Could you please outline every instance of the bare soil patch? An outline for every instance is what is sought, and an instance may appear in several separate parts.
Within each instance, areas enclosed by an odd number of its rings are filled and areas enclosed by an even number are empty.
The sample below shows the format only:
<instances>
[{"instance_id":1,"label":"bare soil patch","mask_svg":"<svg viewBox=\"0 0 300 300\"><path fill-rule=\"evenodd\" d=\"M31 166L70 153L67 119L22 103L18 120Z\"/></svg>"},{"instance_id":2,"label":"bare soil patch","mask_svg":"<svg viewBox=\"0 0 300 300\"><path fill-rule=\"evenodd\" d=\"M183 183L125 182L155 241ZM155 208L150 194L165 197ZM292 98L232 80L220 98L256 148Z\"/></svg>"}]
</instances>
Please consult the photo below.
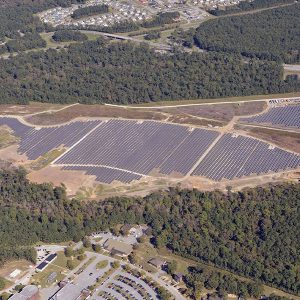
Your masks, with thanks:
<instances>
[{"instance_id":1,"label":"bare soil patch","mask_svg":"<svg viewBox=\"0 0 300 300\"><path fill-rule=\"evenodd\" d=\"M300 155L300 133L291 132L262 128L246 126L240 125L238 125L234 128L241 130L246 131L247 134L253 137L265 140L266 141L274 144L282 148L299 153Z\"/></svg>"},{"instance_id":2,"label":"bare soil patch","mask_svg":"<svg viewBox=\"0 0 300 300\"><path fill-rule=\"evenodd\" d=\"M160 110L166 112L173 114L186 114L192 116L201 117L207 119L211 119L222 122L227 122L231 120L234 116L251 115L259 113L266 109L267 105L265 101L259 102L251 102L243 103L223 104L207 105L191 106L173 108L165 109Z\"/></svg>"},{"instance_id":3,"label":"bare soil patch","mask_svg":"<svg viewBox=\"0 0 300 300\"><path fill-rule=\"evenodd\" d=\"M3 149L0 149L0 156L1 160L7 161L14 164L18 165L22 165L28 162L27 156L25 154L23 155L17 153L18 145L16 144L13 145L12 145Z\"/></svg>"},{"instance_id":4,"label":"bare soil patch","mask_svg":"<svg viewBox=\"0 0 300 300\"><path fill-rule=\"evenodd\" d=\"M38 183L50 182L57 186L62 183L66 186L68 195L75 195L78 190L82 187L92 187L95 182L95 176L85 175L84 171L69 171L63 170L62 171L60 167L48 166L40 170L34 171L28 174L27 177L30 181Z\"/></svg>"},{"instance_id":5,"label":"bare soil patch","mask_svg":"<svg viewBox=\"0 0 300 300\"><path fill-rule=\"evenodd\" d=\"M25 115L44 111L54 109L60 109L67 105L53 104L49 104L33 102L27 105L16 105L4 104L0 105L0 115Z\"/></svg>"},{"instance_id":6,"label":"bare soil patch","mask_svg":"<svg viewBox=\"0 0 300 300\"><path fill-rule=\"evenodd\" d=\"M178 124L199 126L210 127L223 127L225 124L223 122L212 120L203 119L189 115L180 113L175 113L167 119L170 122Z\"/></svg>"},{"instance_id":7,"label":"bare soil patch","mask_svg":"<svg viewBox=\"0 0 300 300\"><path fill-rule=\"evenodd\" d=\"M165 116L161 113L141 110L137 110L129 108L123 108L113 107L101 105L84 105L80 104L65 109L57 112L49 113L45 113L39 114L25 118L27 122L31 123L35 125L53 125L68 122L76 118L88 117L95 118L99 117L108 118L140 119L160 120L164 120Z\"/></svg>"},{"instance_id":8,"label":"bare soil patch","mask_svg":"<svg viewBox=\"0 0 300 300\"><path fill-rule=\"evenodd\" d=\"M25 260L17 260L15 261L10 261L5 263L0 269L0 277L4 277L5 278L9 276L14 270L18 269L21 271L20 275L17 276L16 279L22 277L23 274L24 276L24 272L26 272L32 264L32 263L29 262Z\"/></svg>"}]
</instances>

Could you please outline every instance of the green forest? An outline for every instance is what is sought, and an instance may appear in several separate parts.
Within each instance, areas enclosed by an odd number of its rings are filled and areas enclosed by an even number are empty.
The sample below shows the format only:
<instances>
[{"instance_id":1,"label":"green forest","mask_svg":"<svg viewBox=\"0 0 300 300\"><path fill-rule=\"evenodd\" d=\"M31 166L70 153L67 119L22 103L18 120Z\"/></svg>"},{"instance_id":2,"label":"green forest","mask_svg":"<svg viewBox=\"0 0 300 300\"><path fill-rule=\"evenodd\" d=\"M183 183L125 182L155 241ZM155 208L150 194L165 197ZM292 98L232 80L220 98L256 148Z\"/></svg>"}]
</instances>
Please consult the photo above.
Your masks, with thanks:
<instances>
[{"instance_id":1,"label":"green forest","mask_svg":"<svg viewBox=\"0 0 300 300\"><path fill-rule=\"evenodd\" d=\"M251 58L255 57L265 60L273 60L288 63L293 63L300 62L300 33L299 29L300 9L300 3L297 3L284 7L277 8L253 14L237 16L225 17L210 20L201 24L196 30L195 39L196 44L201 48L211 51L217 51L233 53L238 53Z\"/></svg>"},{"instance_id":2,"label":"green forest","mask_svg":"<svg viewBox=\"0 0 300 300\"><path fill-rule=\"evenodd\" d=\"M0 173L0 256L2 262L8 259L23 257L34 260L34 254L30 246L40 241L49 242L58 242L71 240L78 241L86 235L96 231L112 228L118 224L147 224L152 228L153 244L159 248L167 247L176 254L219 267L290 292L300 295L300 247L298 238L300 234L300 184L282 184L246 189L240 192L232 192L229 187L227 193L219 191L205 192L175 188L150 194L144 198L116 197L99 202L95 201L82 202L67 199L64 186L54 187L50 184L31 184L26 178L26 172L22 169L2 169ZM202 270L194 270L196 276ZM191 286L194 279L189 278ZM219 278L219 284L225 279Z\"/></svg>"},{"instance_id":3,"label":"green forest","mask_svg":"<svg viewBox=\"0 0 300 300\"><path fill-rule=\"evenodd\" d=\"M71 16L72 18L76 19L80 19L80 18L89 16L97 14L107 13L109 10L109 9L108 5L101 5L103 4L99 5L83 7L76 9Z\"/></svg>"},{"instance_id":4,"label":"green forest","mask_svg":"<svg viewBox=\"0 0 300 300\"><path fill-rule=\"evenodd\" d=\"M245 0L247 1L242 1L237 4L237 5L218 8L209 11L212 15L220 16L229 14L233 14L243 12L247 12L247 11L263 9L277 6L282 5L290 4L296 2L293 0Z\"/></svg>"},{"instance_id":5,"label":"green forest","mask_svg":"<svg viewBox=\"0 0 300 300\"><path fill-rule=\"evenodd\" d=\"M175 51L173 55L157 53L146 45L138 45L120 42L110 43L102 39L94 41L88 41L78 44L71 45L67 48L59 51L53 49L29 53L22 53L8 60L0 60L0 98L2 103L27 103L31 101L66 103L76 102L85 103L137 103L162 100L210 98L259 94L279 93L296 91L300 89L300 82L296 80L283 80L283 68L276 63L254 60L244 63L239 55L216 53L200 53L194 52L190 54Z\"/></svg>"},{"instance_id":6,"label":"green forest","mask_svg":"<svg viewBox=\"0 0 300 300\"><path fill-rule=\"evenodd\" d=\"M79 31L69 30L58 30L60 31L55 31L52 37L52 39L56 42L60 42L77 41L84 41L88 39L87 36Z\"/></svg>"}]
</instances>

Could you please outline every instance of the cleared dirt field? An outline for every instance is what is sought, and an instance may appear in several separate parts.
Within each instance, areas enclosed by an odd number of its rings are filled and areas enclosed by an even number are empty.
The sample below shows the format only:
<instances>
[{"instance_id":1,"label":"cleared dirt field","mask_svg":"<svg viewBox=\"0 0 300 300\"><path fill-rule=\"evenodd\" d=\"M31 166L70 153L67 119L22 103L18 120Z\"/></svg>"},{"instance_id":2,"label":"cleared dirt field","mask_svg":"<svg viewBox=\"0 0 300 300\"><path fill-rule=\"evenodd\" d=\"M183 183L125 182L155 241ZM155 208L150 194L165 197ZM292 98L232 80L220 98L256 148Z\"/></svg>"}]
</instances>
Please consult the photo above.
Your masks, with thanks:
<instances>
[{"instance_id":1,"label":"cleared dirt field","mask_svg":"<svg viewBox=\"0 0 300 300\"><path fill-rule=\"evenodd\" d=\"M73 171L64 171L59 168L61 167L53 167L48 166L44 168L30 173L29 173L27 177L30 181L38 183L50 182L57 186L62 183L66 186L68 195L75 195L81 187L93 187L95 180L95 176L88 176L83 173L85 172Z\"/></svg>"},{"instance_id":2,"label":"cleared dirt field","mask_svg":"<svg viewBox=\"0 0 300 300\"><path fill-rule=\"evenodd\" d=\"M41 112L48 110L53 110L60 109L66 106L67 105L54 104L50 104L33 102L28 105L14 105L4 104L0 105L0 115L24 115Z\"/></svg>"},{"instance_id":3,"label":"cleared dirt field","mask_svg":"<svg viewBox=\"0 0 300 300\"><path fill-rule=\"evenodd\" d=\"M288 149L295 152L300 153L300 133L296 133L292 132L276 130L263 128L253 127L240 125L236 125L235 128L236 129L245 131L248 135L257 138L265 140L278 146L285 149Z\"/></svg>"},{"instance_id":4,"label":"cleared dirt field","mask_svg":"<svg viewBox=\"0 0 300 300\"><path fill-rule=\"evenodd\" d=\"M19 269L21 272L15 279L21 278L28 269L33 264L25 260L17 260L15 261L6 262L0 269L0 277L8 277L14 270Z\"/></svg>"},{"instance_id":5,"label":"cleared dirt field","mask_svg":"<svg viewBox=\"0 0 300 300\"><path fill-rule=\"evenodd\" d=\"M257 102L240 103L232 104L206 105L185 107L181 107L159 110L161 111L173 114L182 114L216 120L222 122L227 122L231 120L235 116L251 115L259 113L266 109L267 105L265 101Z\"/></svg>"},{"instance_id":6,"label":"cleared dirt field","mask_svg":"<svg viewBox=\"0 0 300 300\"><path fill-rule=\"evenodd\" d=\"M164 120L165 116L161 113L141 110L136 110L128 108L123 108L113 107L101 105L83 105L79 104L65 109L57 112L37 114L37 115L26 117L26 121L35 125L53 125L68 122L76 118L85 117L104 117L132 119L141 119L160 120Z\"/></svg>"}]
</instances>

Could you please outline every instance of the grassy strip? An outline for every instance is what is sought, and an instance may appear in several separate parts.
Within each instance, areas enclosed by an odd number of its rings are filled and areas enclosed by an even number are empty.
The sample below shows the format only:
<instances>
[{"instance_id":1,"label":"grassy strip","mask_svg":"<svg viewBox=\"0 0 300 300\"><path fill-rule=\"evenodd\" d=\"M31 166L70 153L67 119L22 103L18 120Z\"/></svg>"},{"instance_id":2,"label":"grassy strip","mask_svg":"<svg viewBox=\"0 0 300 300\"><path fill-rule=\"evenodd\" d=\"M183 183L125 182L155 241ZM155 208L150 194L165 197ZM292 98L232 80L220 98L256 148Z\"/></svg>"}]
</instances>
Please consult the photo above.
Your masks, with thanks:
<instances>
[{"instance_id":1,"label":"grassy strip","mask_svg":"<svg viewBox=\"0 0 300 300\"><path fill-rule=\"evenodd\" d=\"M296 92L292 93L279 94L259 95L248 96L236 97L219 98L211 99L204 99L186 100L182 100L162 101L154 102L138 104L130 105L127 106L130 107L152 107L157 106L158 108L161 106L173 106L177 105L198 104L204 104L209 103L207 104L213 103L217 104L220 102L233 102L231 103L244 101L247 102L251 102L251 100L265 100L277 98L279 98L300 97L300 92Z\"/></svg>"}]
</instances>

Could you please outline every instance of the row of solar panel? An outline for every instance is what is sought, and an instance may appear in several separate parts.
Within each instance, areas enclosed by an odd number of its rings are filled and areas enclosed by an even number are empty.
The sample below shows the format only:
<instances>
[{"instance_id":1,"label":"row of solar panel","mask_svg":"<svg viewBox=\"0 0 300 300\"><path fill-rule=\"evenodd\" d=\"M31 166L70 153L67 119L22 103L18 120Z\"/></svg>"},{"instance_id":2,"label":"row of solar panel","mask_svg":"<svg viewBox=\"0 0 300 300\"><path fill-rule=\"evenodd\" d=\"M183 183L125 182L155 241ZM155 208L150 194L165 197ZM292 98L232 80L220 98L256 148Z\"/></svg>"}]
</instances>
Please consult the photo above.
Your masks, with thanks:
<instances>
[{"instance_id":1,"label":"row of solar panel","mask_svg":"<svg viewBox=\"0 0 300 300\"><path fill-rule=\"evenodd\" d=\"M96 176L96 181L97 181L110 184L114 181L119 181L125 183L129 183L133 181L134 180L140 180L143 176L132 173L120 170L103 167L80 166L63 166L62 169L65 170L83 171L88 175L92 175Z\"/></svg>"},{"instance_id":2,"label":"row of solar panel","mask_svg":"<svg viewBox=\"0 0 300 300\"><path fill-rule=\"evenodd\" d=\"M182 126L151 121L140 122L121 120L73 122L66 125L37 129L27 126L12 118L0 118L0 123L10 126L21 139L19 151L28 155L29 159L35 159L41 155L61 145L73 148L57 160L56 164L65 165L65 170L82 170L91 175L95 175L98 181L109 183L115 180L127 183L131 181L140 179L142 175L146 175L157 169L162 175L177 172L186 175L196 163L204 154L219 135L219 132L201 129L192 129ZM237 178L254 174L259 174L297 168L300 164L300 157L296 155L278 148L270 149L270 145L252 138L240 136L235 138L226 133L214 146L202 160L194 171L192 176L204 176L216 180Z\"/></svg>"},{"instance_id":3,"label":"row of solar panel","mask_svg":"<svg viewBox=\"0 0 300 300\"><path fill-rule=\"evenodd\" d=\"M18 149L19 153L27 155L30 160L34 160L48 152L62 145L66 147L70 147L92 130L94 128L102 122L100 121L89 121L85 122L79 121L70 123L65 125L50 127L43 127L39 129L34 128L23 124L18 119L2 117L0 120L0 125L7 125L14 131L15 135L21 138L20 144Z\"/></svg>"},{"instance_id":4,"label":"row of solar panel","mask_svg":"<svg viewBox=\"0 0 300 300\"><path fill-rule=\"evenodd\" d=\"M262 114L256 116L245 118L241 118L240 121L246 123L255 123L270 124L274 126L291 127L293 127L300 128L300 105L292 105L288 106L278 107L273 107L271 108L266 112Z\"/></svg>"},{"instance_id":5,"label":"row of solar panel","mask_svg":"<svg viewBox=\"0 0 300 300\"><path fill-rule=\"evenodd\" d=\"M300 156L275 147L272 147L268 144L255 139L241 136L233 137L229 134L225 134L221 138L200 163L192 174L195 176L202 176L210 178L216 181L219 181L223 179L231 179L238 178L255 174L259 175L271 172L272 173L296 168L300 166Z\"/></svg>"},{"instance_id":6,"label":"row of solar panel","mask_svg":"<svg viewBox=\"0 0 300 300\"><path fill-rule=\"evenodd\" d=\"M178 172L184 175L188 172L219 134L213 131L198 129L190 131L187 127L150 121L145 121L141 124L134 121L115 120L111 120L106 123L102 124L67 153L55 162L58 164L87 165L103 165L127 170L141 174L148 174L155 169L159 169L162 174L169 174L173 172Z\"/></svg>"}]
</instances>

